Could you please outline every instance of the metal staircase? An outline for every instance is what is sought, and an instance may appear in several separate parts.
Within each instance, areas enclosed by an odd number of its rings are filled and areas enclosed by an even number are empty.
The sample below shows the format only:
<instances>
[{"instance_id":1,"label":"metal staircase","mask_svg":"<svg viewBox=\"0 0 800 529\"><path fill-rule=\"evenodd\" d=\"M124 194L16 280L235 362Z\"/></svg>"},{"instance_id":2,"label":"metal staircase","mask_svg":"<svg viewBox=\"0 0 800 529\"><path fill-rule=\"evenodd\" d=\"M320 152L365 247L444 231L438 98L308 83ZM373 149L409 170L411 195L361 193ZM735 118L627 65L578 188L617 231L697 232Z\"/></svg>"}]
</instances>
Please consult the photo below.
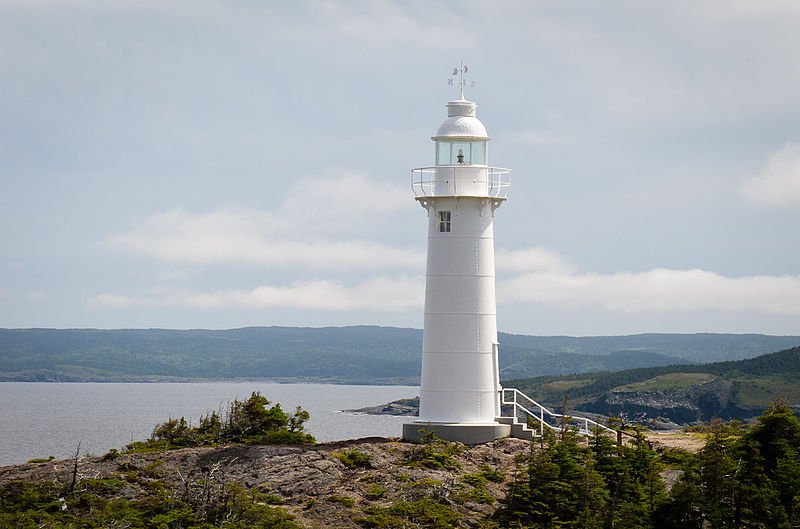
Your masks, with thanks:
<instances>
[{"instance_id":1,"label":"metal staircase","mask_svg":"<svg viewBox=\"0 0 800 529\"><path fill-rule=\"evenodd\" d=\"M508 410L509 414L496 418L497 422L511 425L511 437L530 440L541 436L541 432L546 428L553 430L561 430L565 425L573 429L580 435L590 436L600 433L609 433L619 438L619 432L588 418L559 414L549 410L515 388L502 388L501 393L501 402L504 413ZM532 429L528 424L534 424Z\"/></svg>"}]
</instances>

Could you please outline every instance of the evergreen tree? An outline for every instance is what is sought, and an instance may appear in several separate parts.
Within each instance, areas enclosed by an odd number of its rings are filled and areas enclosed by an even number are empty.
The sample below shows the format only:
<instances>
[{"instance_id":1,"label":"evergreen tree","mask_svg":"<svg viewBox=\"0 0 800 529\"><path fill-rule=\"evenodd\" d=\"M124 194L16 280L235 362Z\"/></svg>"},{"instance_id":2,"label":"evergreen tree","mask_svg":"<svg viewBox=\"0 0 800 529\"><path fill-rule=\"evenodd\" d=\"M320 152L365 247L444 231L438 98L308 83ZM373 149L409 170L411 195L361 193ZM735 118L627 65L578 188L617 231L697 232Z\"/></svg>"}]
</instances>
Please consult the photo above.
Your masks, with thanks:
<instances>
[{"instance_id":1,"label":"evergreen tree","mask_svg":"<svg viewBox=\"0 0 800 529\"><path fill-rule=\"evenodd\" d=\"M741 484L741 492L737 506L737 520L742 527L800 527L800 514L798 510L800 499L800 423L790 408L780 401L776 401L741 438L740 449L742 459Z\"/></svg>"},{"instance_id":2,"label":"evergreen tree","mask_svg":"<svg viewBox=\"0 0 800 529\"><path fill-rule=\"evenodd\" d=\"M198 427L193 427L183 416L179 419L172 419L156 426L149 440L132 442L125 448L129 451L176 448L180 447L214 445L229 443L262 444L310 444L315 442L314 437L304 431L304 424L310 417L308 412L299 407L292 413L285 412L278 403L270 407L271 402L258 392L253 392L246 401L235 400L230 403L223 417L214 412L202 417Z\"/></svg>"},{"instance_id":3,"label":"evergreen tree","mask_svg":"<svg viewBox=\"0 0 800 529\"><path fill-rule=\"evenodd\" d=\"M699 475L695 468L685 467L683 476L672 487L669 500L662 504L655 510L653 518L653 528L658 529L703 529L703 511L699 500L701 492L699 485L700 481Z\"/></svg>"},{"instance_id":4,"label":"evergreen tree","mask_svg":"<svg viewBox=\"0 0 800 529\"><path fill-rule=\"evenodd\" d=\"M705 446L690 463L683 468L683 475L672 488L669 500L656 513L654 526L658 529L712 529L743 528L788 529L800 526L800 433L800 423L792 411L782 403L777 402L758 419L757 423L743 433L738 425L714 422Z\"/></svg>"},{"instance_id":5,"label":"evergreen tree","mask_svg":"<svg viewBox=\"0 0 800 529\"><path fill-rule=\"evenodd\" d=\"M579 443L578 436L570 430L563 429L558 439L551 430L545 429L539 443L532 443L531 453L522 462L522 467L507 498L505 507L499 511L497 517L505 526L512 527L538 529L571 528L578 529L599 529L603 527L603 515L607 494L602 477L597 471L591 451Z\"/></svg>"},{"instance_id":6,"label":"evergreen tree","mask_svg":"<svg viewBox=\"0 0 800 529\"><path fill-rule=\"evenodd\" d=\"M715 421L712 425L712 431L704 447L699 454L700 467L697 476L700 481L700 501L704 519L713 528L722 528L735 527L735 509L737 486L737 473L738 465L735 459L735 438L729 426L720 421Z\"/></svg>"},{"instance_id":7,"label":"evergreen tree","mask_svg":"<svg viewBox=\"0 0 800 529\"><path fill-rule=\"evenodd\" d=\"M592 447L598 470L604 479L608 490L609 500L606 506L604 527L625 528L649 527L654 511L665 499L665 489L659 473L660 469L656 454L641 431L637 431L631 445L618 446L612 439L598 435L593 440Z\"/></svg>"}]
</instances>

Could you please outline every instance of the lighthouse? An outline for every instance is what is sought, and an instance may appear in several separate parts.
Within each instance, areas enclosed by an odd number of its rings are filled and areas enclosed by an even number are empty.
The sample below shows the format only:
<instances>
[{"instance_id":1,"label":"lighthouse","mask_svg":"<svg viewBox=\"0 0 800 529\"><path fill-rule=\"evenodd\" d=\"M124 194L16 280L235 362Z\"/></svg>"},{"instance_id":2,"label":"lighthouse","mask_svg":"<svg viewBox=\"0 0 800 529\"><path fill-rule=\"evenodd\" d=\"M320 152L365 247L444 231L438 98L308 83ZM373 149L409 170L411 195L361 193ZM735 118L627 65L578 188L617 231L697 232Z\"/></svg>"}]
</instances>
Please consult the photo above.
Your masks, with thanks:
<instances>
[{"instance_id":1,"label":"lighthouse","mask_svg":"<svg viewBox=\"0 0 800 529\"><path fill-rule=\"evenodd\" d=\"M506 200L509 170L490 166L488 148L490 138L483 123L476 117L477 103L464 99L464 87L471 83L463 78L468 68L463 65L453 71L455 78L450 81L459 87L459 99L447 103L447 115L432 138L435 145L435 166L412 169L412 187L417 201L428 213L428 235L419 419L403 426L403 438L414 441L429 431L444 439L474 445L510 435L510 426L496 421L501 415L496 311L493 219L496 211Z\"/></svg>"}]
</instances>

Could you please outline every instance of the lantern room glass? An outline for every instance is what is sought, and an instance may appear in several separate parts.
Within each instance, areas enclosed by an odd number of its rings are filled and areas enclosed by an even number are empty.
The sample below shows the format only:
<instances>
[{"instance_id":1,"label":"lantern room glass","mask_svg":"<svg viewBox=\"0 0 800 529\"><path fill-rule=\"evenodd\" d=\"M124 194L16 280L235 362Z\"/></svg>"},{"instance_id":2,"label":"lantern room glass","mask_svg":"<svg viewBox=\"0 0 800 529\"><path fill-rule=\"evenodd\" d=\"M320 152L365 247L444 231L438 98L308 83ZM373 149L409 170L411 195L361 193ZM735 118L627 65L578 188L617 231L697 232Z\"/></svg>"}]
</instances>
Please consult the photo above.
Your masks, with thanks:
<instances>
[{"instance_id":1,"label":"lantern room glass","mask_svg":"<svg viewBox=\"0 0 800 529\"><path fill-rule=\"evenodd\" d=\"M486 140L453 140L449 141L445 140L436 140L436 165L486 165L487 161L487 144Z\"/></svg>"}]
</instances>

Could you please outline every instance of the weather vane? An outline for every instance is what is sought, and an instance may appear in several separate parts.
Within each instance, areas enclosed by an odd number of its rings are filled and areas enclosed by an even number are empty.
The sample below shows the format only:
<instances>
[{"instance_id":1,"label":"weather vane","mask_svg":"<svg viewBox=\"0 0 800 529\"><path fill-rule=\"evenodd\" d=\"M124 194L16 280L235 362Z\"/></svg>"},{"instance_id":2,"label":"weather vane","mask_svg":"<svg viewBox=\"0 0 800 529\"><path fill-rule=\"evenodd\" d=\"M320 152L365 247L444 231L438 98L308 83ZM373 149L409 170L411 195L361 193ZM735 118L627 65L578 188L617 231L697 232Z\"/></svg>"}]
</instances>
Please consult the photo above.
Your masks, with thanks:
<instances>
[{"instance_id":1,"label":"weather vane","mask_svg":"<svg viewBox=\"0 0 800 529\"><path fill-rule=\"evenodd\" d=\"M463 100L464 98L464 86L476 87L476 81L471 81L464 79L464 75L468 72L468 67L461 62L459 67L453 68L453 77L449 79L448 84L449 86L453 86L456 82L459 87L460 95L460 99ZM458 76L458 80L454 79L457 74Z\"/></svg>"}]
</instances>

